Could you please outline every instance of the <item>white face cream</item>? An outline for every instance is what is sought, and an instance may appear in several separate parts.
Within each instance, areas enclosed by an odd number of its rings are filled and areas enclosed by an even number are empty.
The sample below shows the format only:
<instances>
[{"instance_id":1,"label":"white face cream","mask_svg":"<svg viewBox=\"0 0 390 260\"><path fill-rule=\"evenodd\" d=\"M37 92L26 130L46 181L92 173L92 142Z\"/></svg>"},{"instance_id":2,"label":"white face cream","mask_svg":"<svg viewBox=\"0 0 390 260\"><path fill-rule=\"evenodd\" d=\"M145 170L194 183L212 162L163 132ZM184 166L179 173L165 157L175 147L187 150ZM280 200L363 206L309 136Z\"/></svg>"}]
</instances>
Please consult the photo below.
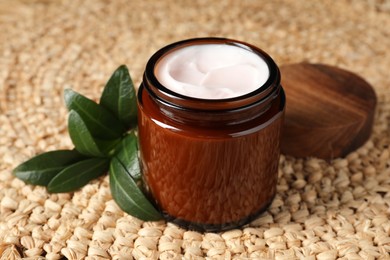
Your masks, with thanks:
<instances>
[{"instance_id":1,"label":"white face cream","mask_svg":"<svg viewBox=\"0 0 390 260\"><path fill-rule=\"evenodd\" d=\"M156 65L155 72L157 79L163 86L172 91L185 96L204 99L223 99L232 98L244 95L254 91L262 86L267 80L270 73L267 63L258 55L248 50L236 46L221 44L201 44L181 48L170 53L163 57Z\"/></svg>"}]
</instances>

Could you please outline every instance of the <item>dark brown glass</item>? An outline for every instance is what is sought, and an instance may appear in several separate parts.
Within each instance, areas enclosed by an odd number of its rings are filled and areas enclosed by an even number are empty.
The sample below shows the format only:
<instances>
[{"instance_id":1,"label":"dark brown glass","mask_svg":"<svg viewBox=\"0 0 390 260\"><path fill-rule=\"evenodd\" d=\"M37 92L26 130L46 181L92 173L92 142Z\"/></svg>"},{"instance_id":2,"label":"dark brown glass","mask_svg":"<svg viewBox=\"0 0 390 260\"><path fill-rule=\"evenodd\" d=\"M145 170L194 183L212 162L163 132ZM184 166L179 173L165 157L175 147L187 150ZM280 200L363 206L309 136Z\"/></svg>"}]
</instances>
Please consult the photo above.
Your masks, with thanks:
<instances>
[{"instance_id":1,"label":"dark brown glass","mask_svg":"<svg viewBox=\"0 0 390 260\"><path fill-rule=\"evenodd\" d=\"M142 168L146 188L154 200L156 205L168 220L187 228L203 231L218 231L230 229L247 223L264 211L272 201L276 191L281 132L285 103L285 96L280 84L280 75L278 67L266 53L251 45L234 40L219 38L199 38L179 42L167 46L155 53L147 64L143 80L138 93L139 119L139 134ZM270 72L268 81L250 94L228 99L201 99L184 96L171 91L159 83L155 76L155 70L160 59L170 52L186 46L200 44L226 44L241 47L262 57L268 65Z\"/></svg>"}]
</instances>

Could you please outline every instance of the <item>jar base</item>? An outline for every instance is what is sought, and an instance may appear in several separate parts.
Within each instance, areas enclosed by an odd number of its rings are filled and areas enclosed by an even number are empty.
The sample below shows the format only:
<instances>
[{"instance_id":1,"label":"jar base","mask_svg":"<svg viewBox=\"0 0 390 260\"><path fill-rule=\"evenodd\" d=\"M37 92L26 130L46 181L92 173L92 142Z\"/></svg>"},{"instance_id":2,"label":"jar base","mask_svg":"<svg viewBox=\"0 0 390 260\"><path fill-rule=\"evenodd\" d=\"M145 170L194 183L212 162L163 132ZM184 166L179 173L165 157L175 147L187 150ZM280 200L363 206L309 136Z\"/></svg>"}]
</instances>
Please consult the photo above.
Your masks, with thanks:
<instances>
[{"instance_id":1,"label":"jar base","mask_svg":"<svg viewBox=\"0 0 390 260\"><path fill-rule=\"evenodd\" d=\"M173 217L165 212L162 213L165 220L174 224L182 228L199 232L219 232L226 231L244 226L257 218L268 209L268 208L272 203L275 197L275 193L266 205L261 208L256 212L238 221L221 224L209 224L193 222L178 218Z\"/></svg>"}]
</instances>

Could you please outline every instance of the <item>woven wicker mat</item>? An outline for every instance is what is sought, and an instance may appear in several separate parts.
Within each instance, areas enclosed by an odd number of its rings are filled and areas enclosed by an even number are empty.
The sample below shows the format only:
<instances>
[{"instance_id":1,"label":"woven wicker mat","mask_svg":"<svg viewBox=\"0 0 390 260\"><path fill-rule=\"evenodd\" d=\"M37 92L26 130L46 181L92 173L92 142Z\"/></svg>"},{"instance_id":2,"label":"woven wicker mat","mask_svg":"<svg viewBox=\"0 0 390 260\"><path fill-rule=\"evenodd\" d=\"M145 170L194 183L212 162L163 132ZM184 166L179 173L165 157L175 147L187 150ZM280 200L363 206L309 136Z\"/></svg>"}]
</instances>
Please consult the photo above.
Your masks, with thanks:
<instances>
[{"instance_id":1,"label":"woven wicker mat","mask_svg":"<svg viewBox=\"0 0 390 260\"><path fill-rule=\"evenodd\" d=\"M0 259L85 259L337 259L390 259L390 76L390 1L370 1L253 1L160 1L96 0L74 1L26 0L22 1L0 0ZM145 63L154 51L171 42L187 38L201 36L221 36L247 41L265 50L280 64L304 61L325 63L342 67L360 74L374 86L378 96L378 106L373 134L365 145L345 158L327 162L317 159L298 159L282 156L280 162L280 176L277 195L269 210L246 227L222 233L200 233L184 230L165 222L144 223L122 212L111 198L107 176L94 181L77 192L66 194L48 194L44 188L27 185L11 176L11 171L17 165L35 154L50 150L72 147L66 128L66 111L62 98L62 89L70 87L94 99L98 98L107 79L118 65L127 64L137 85L139 84Z\"/></svg>"}]
</instances>

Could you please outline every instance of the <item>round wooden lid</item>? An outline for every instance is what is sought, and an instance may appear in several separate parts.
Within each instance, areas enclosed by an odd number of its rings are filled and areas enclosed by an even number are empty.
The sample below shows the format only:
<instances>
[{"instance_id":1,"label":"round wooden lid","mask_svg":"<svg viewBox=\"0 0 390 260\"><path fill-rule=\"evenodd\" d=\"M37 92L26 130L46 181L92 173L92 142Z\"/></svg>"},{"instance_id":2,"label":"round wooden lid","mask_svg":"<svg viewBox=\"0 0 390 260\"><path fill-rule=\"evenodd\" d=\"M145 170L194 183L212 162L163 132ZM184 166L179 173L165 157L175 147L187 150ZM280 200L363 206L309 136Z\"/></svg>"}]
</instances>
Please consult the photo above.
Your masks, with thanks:
<instances>
[{"instance_id":1,"label":"round wooden lid","mask_svg":"<svg viewBox=\"0 0 390 260\"><path fill-rule=\"evenodd\" d=\"M365 143L371 134L376 104L376 95L370 84L356 74L336 67L320 64L301 63L281 66L282 85L286 93L286 112L281 147L282 153L296 157L316 157L329 160L335 158L345 156Z\"/></svg>"}]
</instances>

